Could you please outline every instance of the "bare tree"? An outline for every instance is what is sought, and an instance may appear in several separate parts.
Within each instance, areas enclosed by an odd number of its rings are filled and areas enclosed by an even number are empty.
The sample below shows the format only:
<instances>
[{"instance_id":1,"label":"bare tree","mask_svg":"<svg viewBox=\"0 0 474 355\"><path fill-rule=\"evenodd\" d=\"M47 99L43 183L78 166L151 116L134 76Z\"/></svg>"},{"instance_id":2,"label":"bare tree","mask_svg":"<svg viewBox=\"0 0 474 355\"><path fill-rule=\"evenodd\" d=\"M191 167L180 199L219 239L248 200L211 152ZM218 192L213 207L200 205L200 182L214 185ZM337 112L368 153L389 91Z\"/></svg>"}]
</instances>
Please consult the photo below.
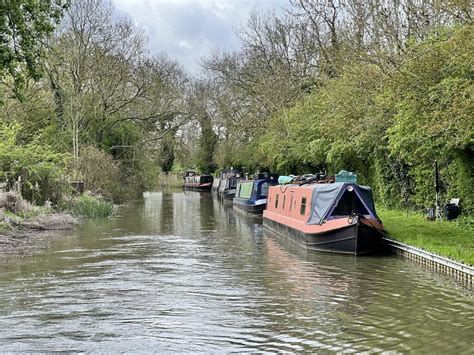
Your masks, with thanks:
<instances>
[{"instance_id":1,"label":"bare tree","mask_svg":"<svg viewBox=\"0 0 474 355\"><path fill-rule=\"evenodd\" d=\"M68 10L62 26L52 43L47 68L56 103L58 121L71 132L74 159L78 159L81 137L101 143L105 134L122 123L129 122L139 126L150 136L142 141L157 142L165 131L174 129L188 116L182 112L182 89L187 79L183 71L175 62L164 56L154 58L150 56L146 48L146 39L142 31L128 19L121 19L114 16L111 2L100 0L73 1Z\"/></svg>"}]
</instances>

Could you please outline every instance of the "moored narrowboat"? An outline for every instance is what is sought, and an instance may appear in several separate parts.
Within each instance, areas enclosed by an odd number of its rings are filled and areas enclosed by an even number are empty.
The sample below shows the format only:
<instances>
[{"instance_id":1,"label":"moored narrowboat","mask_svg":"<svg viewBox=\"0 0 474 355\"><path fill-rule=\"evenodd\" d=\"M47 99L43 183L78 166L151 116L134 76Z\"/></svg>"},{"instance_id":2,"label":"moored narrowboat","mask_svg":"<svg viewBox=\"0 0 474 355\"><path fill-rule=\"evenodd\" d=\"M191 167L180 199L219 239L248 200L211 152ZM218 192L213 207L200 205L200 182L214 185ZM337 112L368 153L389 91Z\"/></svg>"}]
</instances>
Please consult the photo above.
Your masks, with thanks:
<instances>
[{"instance_id":1,"label":"moored narrowboat","mask_svg":"<svg viewBox=\"0 0 474 355\"><path fill-rule=\"evenodd\" d=\"M243 178L238 176L231 176L233 177L223 178L221 181L219 189L219 197L224 200L227 200L232 201L232 200L235 196L237 184L239 181L243 180Z\"/></svg>"},{"instance_id":2,"label":"moored narrowboat","mask_svg":"<svg viewBox=\"0 0 474 355\"><path fill-rule=\"evenodd\" d=\"M267 200L267 207L263 214L263 222L264 226L280 235L290 238L307 249L317 251L343 253L359 255L377 251L382 247L382 238L385 233L382 223L376 215L371 188L351 182L335 182L333 183L319 183L278 185L270 187Z\"/></svg>"},{"instance_id":3,"label":"moored narrowboat","mask_svg":"<svg viewBox=\"0 0 474 355\"><path fill-rule=\"evenodd\" d=\"M259 216L262 214L266 206L269 187L278 184L277 179L272 177L270 178L266 178L247 181L241 181L237 184L235 197L233 199L233 208L236 210L245 214Z\"/></svg>"},{"instance_id":4,"label":"moored narrowboat","mask_svg":"<svg viewBox=\"0 0 474 355\"><path fill-rule=\"evenodd\" d=\"M212 191L214 192L218 192L221 180L223 179L219 178L216 178L218 177L214 178L212 186Z\"/></svg>"},{"instance_id":5,"label":"moored narrowboat","mask_svg":"<svg viewBox=\"0 0 474 355\"><path fill-rule=\"evenodd\" d=\"M183 187L185 189L203 191L210 191L212 187L213 183L213 177L210 175L197 175L193 172L187 172L184 178L184 182Z\"/></svg>"}]
</instances>

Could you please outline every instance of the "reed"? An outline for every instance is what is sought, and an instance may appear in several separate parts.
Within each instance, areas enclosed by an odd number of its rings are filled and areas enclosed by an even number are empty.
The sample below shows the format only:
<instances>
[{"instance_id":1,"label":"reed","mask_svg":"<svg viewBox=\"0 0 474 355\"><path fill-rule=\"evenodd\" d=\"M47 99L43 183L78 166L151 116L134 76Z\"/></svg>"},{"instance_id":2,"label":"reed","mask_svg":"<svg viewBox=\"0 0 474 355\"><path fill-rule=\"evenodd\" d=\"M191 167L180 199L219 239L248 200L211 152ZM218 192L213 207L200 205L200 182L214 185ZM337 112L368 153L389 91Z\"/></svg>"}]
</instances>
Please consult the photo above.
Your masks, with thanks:
<instances>
[{"instance_id":1,"label":"reed","mask_svg":"<svg viewBox=\"0 0 474 355\"><path fill-rule=\"evenodd\" d=\"M181 175L179 174L173 173L169 173L171 174L161 174L158 179L157 183L158 187L170 187L181 188L183 185L183 179Z\"/></svg>"},{"instance_id":2,"label":"reed","mask_svg":"<svg viewBox=\"0 0 474 355\"><path fill-rule=\"evenodd\" d=\"M80 216L90 218L105 218L110 217L113 213L113 204L109 202L99 198L92 196L87 195L83 195L78 198L73 205L72 209L73 215Z\"/></svg>"},{"instance_id":3,"label":"reed","mask_svg":"<svg viewBox=\"0 0 474 355\"><path fill-rule=\"evenodd\" d=\"M470 265L474 265L474 240L472 237L474 234L474 226L469 222L472 218L467 216L457 221L427 221L421 213L391 210L379 210L378 215L382 220L386 229L392 238L399 241L460 262Z\"/></svg>"}]
</instances>

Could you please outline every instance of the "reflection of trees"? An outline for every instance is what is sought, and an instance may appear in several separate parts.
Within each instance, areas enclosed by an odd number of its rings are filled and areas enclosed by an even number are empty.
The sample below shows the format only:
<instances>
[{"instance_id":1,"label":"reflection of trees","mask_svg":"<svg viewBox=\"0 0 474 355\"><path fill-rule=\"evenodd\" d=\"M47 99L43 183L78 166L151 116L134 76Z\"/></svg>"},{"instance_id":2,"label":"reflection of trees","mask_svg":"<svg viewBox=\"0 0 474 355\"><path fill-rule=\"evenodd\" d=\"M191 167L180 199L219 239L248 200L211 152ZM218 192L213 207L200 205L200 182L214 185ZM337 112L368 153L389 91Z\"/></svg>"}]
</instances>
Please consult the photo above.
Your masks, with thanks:
<instances>
[{"instance_id":1,"label":"reflection of trees","mask_svg":"<svg viewBox=\"0 0 474 355\"><path fill-rule=\"evenodd\" d=\"M158 221L156 221L158 225L158 230L160 234L167 235L174 234L174 201L173 194L170 190L164 189L162 192L161 206L160 211L160 217Z\"/></svg>"},{"instance_id":2,"label":"reflection of trees","mask_svg":"<svg viewBox=\"0 0 474 355\"><path fill-rule=\"evenodd\" d=\"M201 227L201 231L208 231L210 232L215 230L216 226L216 219L214 211L214 200L212 194L209 192L200 192L199 208L200 220Z\"/></svg>"}]
</instances>

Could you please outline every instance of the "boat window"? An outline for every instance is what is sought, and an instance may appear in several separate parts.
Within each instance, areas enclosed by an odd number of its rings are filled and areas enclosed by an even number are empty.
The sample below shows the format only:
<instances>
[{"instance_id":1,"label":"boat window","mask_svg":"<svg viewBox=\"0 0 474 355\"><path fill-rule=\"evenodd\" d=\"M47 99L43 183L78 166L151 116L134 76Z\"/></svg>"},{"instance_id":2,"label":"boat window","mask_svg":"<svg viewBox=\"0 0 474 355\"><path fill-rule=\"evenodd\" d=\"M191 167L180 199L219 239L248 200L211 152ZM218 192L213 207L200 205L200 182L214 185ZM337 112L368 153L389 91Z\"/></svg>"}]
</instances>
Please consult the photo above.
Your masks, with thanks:
<instances>
[{"instance_id":1,"label":"boat window","mask_svg":"<svg viewBox=\"0 0 474 355\"><path fill-rule=\"evenodd\" d=\"M238 188L237 197L240 197L240 193L241 191L242 185L238 185Z\"/></svg>"},{"instance_id":2,"label":"boat window","mask_svg":"<svg viewBox=\"0 0 474 355\"><path fill-rule=\"evenodd\" d=\"M279 194L276 194L275 204L275 208L279 208L278 207Z\"/></svg>"},{"instance_id":3,"label":"boat window","mask_svg":"<svg viewBox=\"0 0 474 355\"><path fill-rule=\"evenodd\" d=\"M293 200L294 196L293 195L293 191L291 193L290 204L290 208L289 209L291 213L293 205Z\"/></svg>"},{"instance_id":4,"label":"boat window","mask_svg":"<svg viewBox=\"0 0 474 355\"><path fill-rule=\"evenodd\" d=\"M331 216L348 216L354 213L366 215L369 213L358 197L353 191L351 192L346 190L342 196L339 200Z\"/></svg>"},{"instance_id":5,"label":"boat window","mask_svg":"<svg viewBox=\"0 0 474 355\"><path fill-rule=\"evenodd\" d=\"M268 195L269 186L270 185L266 182L261 185L261 191L260 196L265 197Z\"/></svg>"},{"instance_id":6,"label":"boat window","mask_svg":"<svg viewBox=\"0 0 474 355\"><path fill-rule=\"evenodd\" d=\"M212 181L212 177L210 176L202 176L200 177L201 183L208 183Z\"/></svg>"},{"instance_id":7,"label":"boat window","mask_svg":"<svg viewBox=\"0 0 474 355\"><path fill-rule=\"evenodd\" d=\"M307 199L306 197L302 197L300 209L300 213L301 215L305 215L306 209L306 203Z\"/></svg>"},{"instance_id":8,"label":"boat window","mask_svg":"<svg viewBox=\"0 0 474 355\"><path fill-rule=\"evenodd\" d=\"M286 194L283 196L283 202L282 207L283 211L285 208Z\"/></svg>"}]
</instances>

